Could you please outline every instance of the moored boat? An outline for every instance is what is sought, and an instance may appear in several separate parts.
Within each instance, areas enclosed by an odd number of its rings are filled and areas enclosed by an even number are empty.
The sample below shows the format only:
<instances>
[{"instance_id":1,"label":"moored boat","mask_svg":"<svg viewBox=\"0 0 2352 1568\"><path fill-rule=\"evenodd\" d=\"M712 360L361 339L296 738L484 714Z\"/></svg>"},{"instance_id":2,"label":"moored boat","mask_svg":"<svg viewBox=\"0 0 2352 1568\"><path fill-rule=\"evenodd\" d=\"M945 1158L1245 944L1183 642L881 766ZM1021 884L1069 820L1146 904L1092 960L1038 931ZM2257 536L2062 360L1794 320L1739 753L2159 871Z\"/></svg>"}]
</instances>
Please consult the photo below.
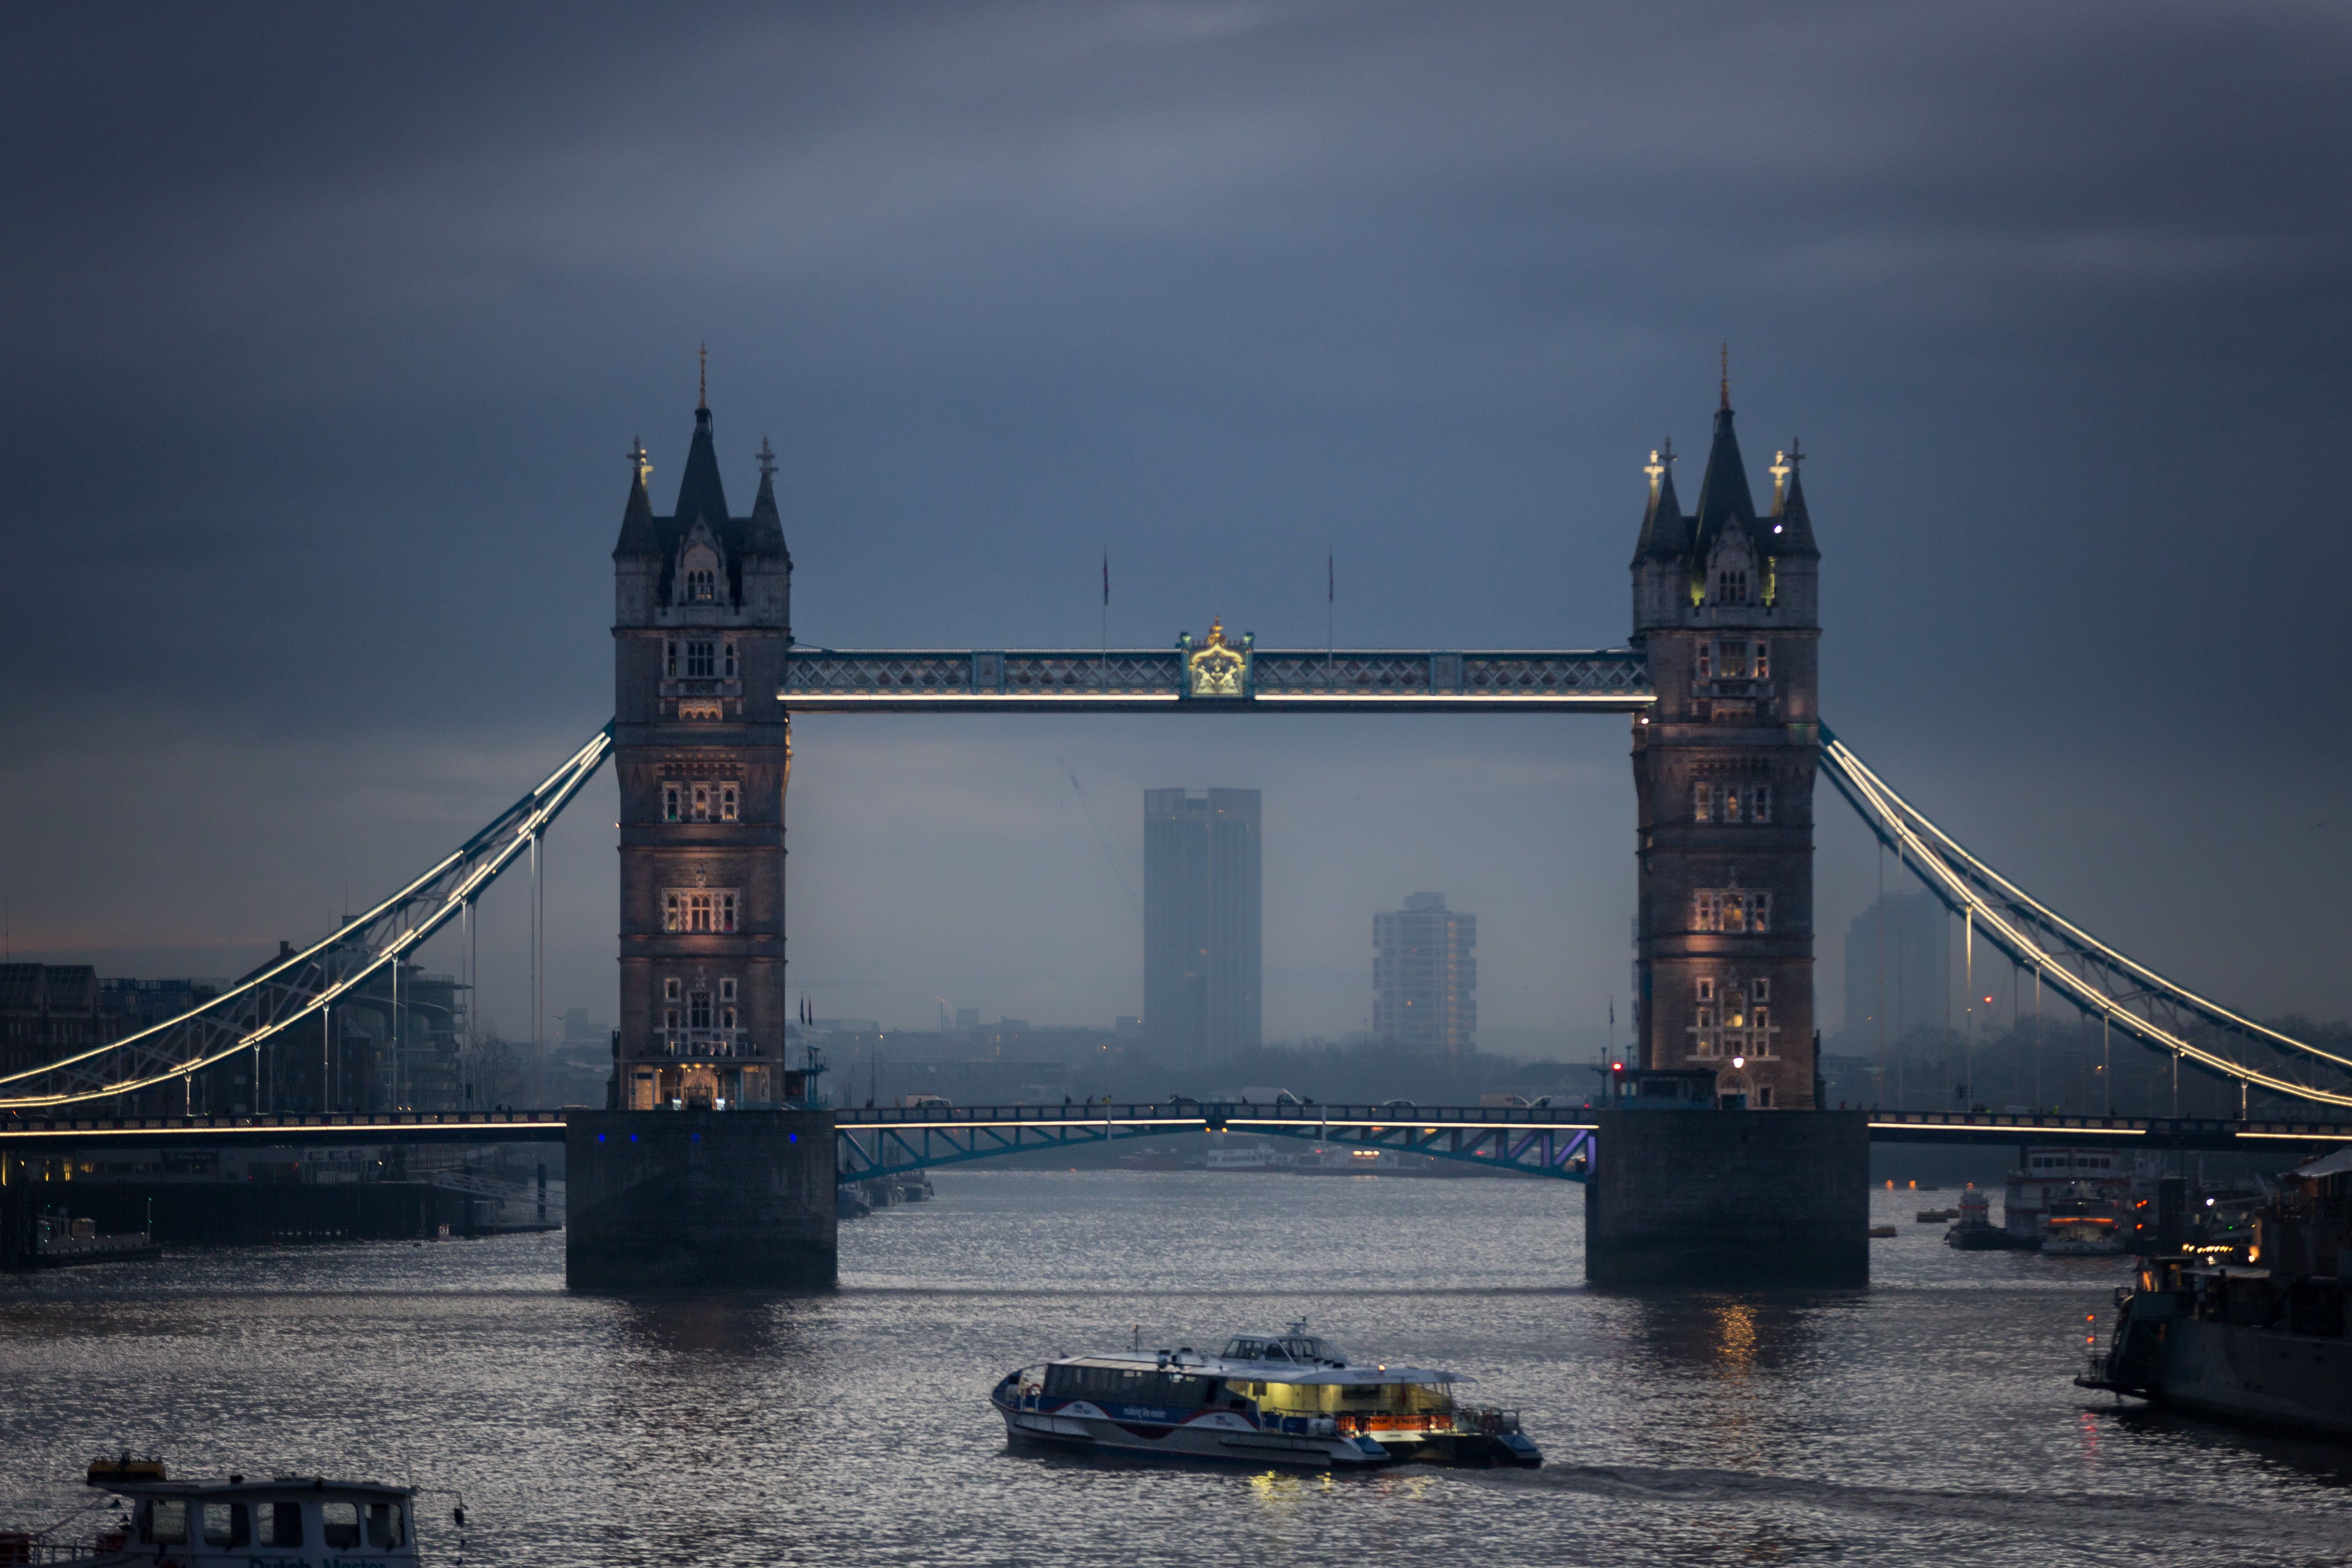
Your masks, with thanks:
<instances>
[{"instance_id":1,"label":"moored boat","mask_svg":"<svg viewBox=\"0 0 2352 1568\"><path fill-rule=\"evenodd\" d=\"M990 1394L1012 1440L1079 1451L1334 1469L1368 1468L1404 1462L1533 1468L1542 1464L1540 1450L1521 1431L1517 1411L1464 1404L1454 1392L1465 1380L1450 1371L1349 1361L1327 1342L1307 1333L1302 1321L1283 1335L1237 1335L1214 1357L1187 1348L1152 1352L1135 1351L1065 1357L1007 1373Z\"/></svg>"},{"instance_id":2,"label":"moored boat","mask_svg":"<svg viewBox=\"0 0 2352 1568\"><path fill-rule=\"evenodd\" d=\"M89 1486L115 1495L112 1500L41 1531L0 1531L0 1563L42 1564L42 1568L150 1568L163 1563L192 1568L209 1563L229 1568L266 1563L269 1568L353 1568L362 1563L392 1568L418 1562L413 1521L414 1488L316 1477L280 1476L259 1481L234 1474L220 1481L172 1480L161 1460L121 1458L93 1461L86 1477ZM462 1528L463 1508L453 1516Z\"/></svg>"}]
</instances>

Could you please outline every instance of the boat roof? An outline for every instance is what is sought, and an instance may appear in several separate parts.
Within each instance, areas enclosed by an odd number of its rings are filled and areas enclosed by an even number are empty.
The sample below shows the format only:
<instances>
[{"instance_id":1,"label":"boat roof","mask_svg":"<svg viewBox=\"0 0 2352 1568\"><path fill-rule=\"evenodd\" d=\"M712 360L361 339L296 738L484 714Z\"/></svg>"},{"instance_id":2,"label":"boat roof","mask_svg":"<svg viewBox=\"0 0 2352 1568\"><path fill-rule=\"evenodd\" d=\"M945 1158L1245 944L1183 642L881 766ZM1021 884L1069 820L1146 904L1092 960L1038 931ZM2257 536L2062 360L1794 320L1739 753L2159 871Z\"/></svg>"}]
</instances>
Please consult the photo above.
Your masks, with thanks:
<instances>
[{"instance_id":1,"label":"boat roof","mask_svg":"<svg viewBox=\"0 0 2352 1568\"><path fill-rule=\"evenodd\" d=\"M1398 1383L1448 1384L1468 1381L1450 1371L1382 1363L1360 1363L1339 1366L1302 1363L1295 1360L1252 1361L1193 1354L1164 1359L1152 1352L1123 1352L1063 1357L1047 1363L1141 1372L1174 1372L1207 1377L1299 1385L1360 1385Z\"/></svg>"},{"instance_id":2,"label":"boat roof","mask_svg":"<svg viewBox=\"0 0 2352 1568\"><path fill-rule=\"evenodd\" d=\"M378 1482L305 1476L209 1480L93 1475L87 1483L92 1487L126 1495L168 1497L284 1498L299 1493L326 1493L377 1499L413 1498L415 1488Z\"/></svg>"}]
</instances>

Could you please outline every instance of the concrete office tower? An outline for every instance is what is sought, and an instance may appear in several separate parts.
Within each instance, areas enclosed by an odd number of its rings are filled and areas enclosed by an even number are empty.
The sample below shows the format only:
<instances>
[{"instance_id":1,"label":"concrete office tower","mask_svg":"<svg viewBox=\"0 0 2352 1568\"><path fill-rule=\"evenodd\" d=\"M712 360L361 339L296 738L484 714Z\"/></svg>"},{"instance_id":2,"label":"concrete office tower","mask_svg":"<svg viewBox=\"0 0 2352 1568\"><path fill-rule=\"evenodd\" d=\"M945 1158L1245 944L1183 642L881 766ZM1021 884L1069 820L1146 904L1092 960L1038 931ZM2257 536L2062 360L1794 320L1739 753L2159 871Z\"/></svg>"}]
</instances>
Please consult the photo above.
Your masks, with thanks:
<instances>
[{"instance_id":1,"label":"concrete office tower","mask_svg":"<svg viewBox=\"0 0 2352 1568\"><path fill-rule=\"evenodd\" d=\"M1944 1028L1951 1024L1951 920L1942 902L1925 890L1906 894L1887 894L1853 921L1845 942L1845 1045L1849 1050L1871 1051L1882 1037L1890 1047L1917 1027Z\"/></svg>"},{"instance_id":2,"label":"concrete office tower","mask_svg":"<svg viewBox=\"0 0 2352 1568\"><path fill-rule=\"evenodd\" d=\"M620 1015L615 1062L621 1110L760 1104L786 1099L782 811L789 754L786 716L772 697L782 680L788 643L791 569L764 443L757 496L748 517L730 513L720 480L709 408L700 405L673 514L656 517L650 507L642 451L636 455L615 551L616 764L620 787Z\"/></svg>"},{"instance_id":3,"label":"concrete office tower","mask_svg":"<svg viewBox=\"0 0 2352 1568\"><path fill-rule=\"evenodd\" d=\"M1476 962L1472 953L1475 944L1476 916L1447 909L1443 892L1420 892L1408 895L1403 911L1378 913L1373 917L1375 955L1372 1035L1377 1041L1420 1052L1457 1056L1475 1049Z\"/></svg>"},{"instance_id":4,"label":"concrete office tower","mask_svg":"<svg viewBox=\"0 0 2352 1568\"><path fill-rule=\"evenodd\" d=\"M1144 1023L1147 1048L1167 1068L1212 1066L1262 1042L1261 805L1256 790L1213 789L1198 794L1179 788L1145 792L1145 969Z\"/></svg>"},{"instance_id":5,"label":"concrete office tower","mask_svg":"<svg viewBox=\"0 0 2352 1568\"><path fill-rule=\"evenodd\" d=\"M1813 1106L1812 797L1818 745L1819 560L1793 452L1773 465L1774 501L1769 513L1755 509L1734 427L1727 378L1695 515L1681 512L1666 448L1652 457L1649 500L1632 567L1635 645L1643 650L1657 701L1633 721L1633 760L1638 803L1637 1030L1644 1067L1715 1069L1719 1091L1758 1110Z\"/></svg>"}]
</instances>

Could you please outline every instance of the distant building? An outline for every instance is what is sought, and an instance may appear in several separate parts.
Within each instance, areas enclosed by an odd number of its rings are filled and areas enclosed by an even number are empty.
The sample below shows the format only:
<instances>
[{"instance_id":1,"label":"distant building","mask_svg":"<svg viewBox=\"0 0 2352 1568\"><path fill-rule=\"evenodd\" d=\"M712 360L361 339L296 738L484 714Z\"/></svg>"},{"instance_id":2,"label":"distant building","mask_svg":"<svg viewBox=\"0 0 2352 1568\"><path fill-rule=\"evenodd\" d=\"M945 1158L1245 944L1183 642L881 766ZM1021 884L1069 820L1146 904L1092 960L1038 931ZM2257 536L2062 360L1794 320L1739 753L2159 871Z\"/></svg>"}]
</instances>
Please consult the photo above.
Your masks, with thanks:
<instances>
[{"instance_id":1,"label":"distant building","mask_svg":"<svg viewBox=\"0 0 2352 1568\"><path fill-rule=\"evenodd\" d=\"M1375 1040L1417 1051L1456 1056L1475 1049L1476 962L1475 956L1476 916L1447 909L1443 892L1420 892L1407 896L1404 910L1373 916L1374 959L1372 1034Z\"/></svg>"},{"instance_id":2,"label":"distant building","mask_svg":"<svg viewBox=\"0 0 2352 1568\"><path fill-rule=\"evenodd\" d=\"M1845 942L1845 1037L1847 1049L1869 1052L1881 1037L1891 1045L1918 1027L1944 1028L1950 1023L1952 941L1949 914L1933 893L1887 894L1853 920Z\"/></svg>"},{"instance_id":3,"label":"distant building","mask_svg":"<svg viewBox=\"0 0 2352 1568\"><path fill-rule=\"evenodd\" d=\"M11 1073L24 1071L119 1037L120 1016L105 1005L100 983L91 965L0 964L0 1068Z\"/></svg>"},{"instance_id":4,"label":"distant building","mask_svg":"<svg viewBox=\"0 0 2352 1568\"><path fill-rule=\"evenodd\" d=\"M1145 792L1145 984L1143 1026L1147 1047L1164 1067L1191 1068L1217 1063L1262 1043L1261 796L1256 790L1212 789L1200 793L1176 788Z\"/></svg>"}]
</instances>

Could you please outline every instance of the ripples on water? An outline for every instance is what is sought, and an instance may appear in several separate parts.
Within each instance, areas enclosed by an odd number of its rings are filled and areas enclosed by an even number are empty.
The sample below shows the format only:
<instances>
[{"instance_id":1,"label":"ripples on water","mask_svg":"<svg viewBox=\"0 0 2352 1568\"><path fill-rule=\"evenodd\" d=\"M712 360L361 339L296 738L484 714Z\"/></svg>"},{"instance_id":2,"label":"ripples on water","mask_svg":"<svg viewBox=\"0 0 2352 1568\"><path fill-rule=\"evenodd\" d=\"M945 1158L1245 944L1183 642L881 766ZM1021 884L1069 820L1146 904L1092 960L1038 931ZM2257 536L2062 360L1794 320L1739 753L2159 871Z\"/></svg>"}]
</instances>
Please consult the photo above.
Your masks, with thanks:
<instances>
[{"instance_id":1,"label":"ripples on water","mask_svg":"<svg viewBox=\"0 0 2352 1568\"><path fill-rule=\"evenodd\" d=\"M843 1226L843 1289L824 1298L593 1299L563 1293L561 1237L185 1255L157 1263L0 1279L0 1523L45 1520L87 1500L76 1480L90 1455L129 1446L191 1472L326 1470L465 1490L476 1563L2352 1563L2351 1452L2115 1410L2074 1387L2086 1310L2105 1316L2119 1262L1950 1252L1909 1193L1876 1194L1898 1237L1873 1242L1876 1288L1862 1293L1601 1296L1581 1289L1580 1192L1554 1183L947 1170L937 1199ZM1055 1353L1127 1344L1207 1346L1299 1316L1346 1347L1474 1374L1481 1398L1518 1406L1549 1460L1540 1472L1402 1471L1332 1477L1090 1461L1009 1451L984 1394L1003 1370ZM450 1561L446 1496L423 1509L431 1559Z\"/></svg>"}]
</instances>

